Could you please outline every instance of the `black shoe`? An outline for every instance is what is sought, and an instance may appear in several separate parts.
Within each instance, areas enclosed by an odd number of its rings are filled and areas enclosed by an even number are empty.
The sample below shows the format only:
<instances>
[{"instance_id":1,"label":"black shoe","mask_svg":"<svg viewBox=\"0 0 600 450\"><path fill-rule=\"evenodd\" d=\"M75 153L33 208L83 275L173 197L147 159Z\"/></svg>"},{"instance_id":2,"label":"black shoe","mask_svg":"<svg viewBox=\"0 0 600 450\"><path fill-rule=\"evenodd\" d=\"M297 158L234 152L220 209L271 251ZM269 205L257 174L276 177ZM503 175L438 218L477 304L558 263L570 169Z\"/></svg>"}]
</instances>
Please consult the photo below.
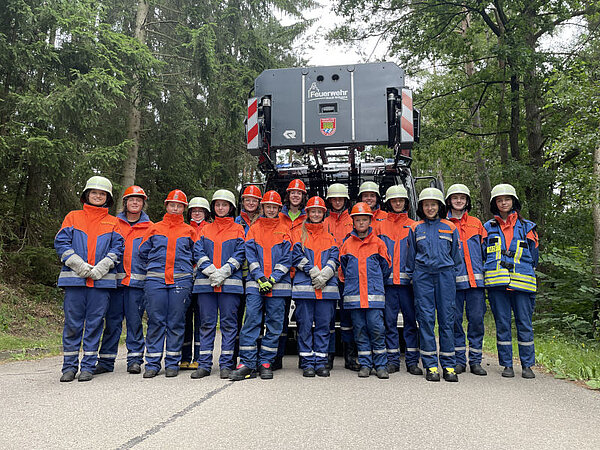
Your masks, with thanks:
<instances>
[{"instance_id":1,"label":"black shoe","mask_svg":"<svg viewBox=\"0 0 600 450\"><path fill-rule=\"evenodd\" d=\"M303 370L303 377L315 377L316 375L315 369L311 367L310 367Z\"/></svg>"},{"instance_id":2,"label":"black shoe","mask_svg":"<svg viewBox=\"0 0 600 450\"><path fill-rule=\"evenodd\" d=\"M474 374L475 375L481 376L485 376L487 375L487 371L479 364L474 364L470 365L470 372Z\"/></svg>"},{"instance_id":3,"label":"black shoe","mask_svg":"<svg viewBox=\"0 0 600 450\"><path fill-rule=\"evenodd\" d=\"M198 368L198 369L191 373L190 377L193 379L198 379L206 377L210 375L211 374L210 370L209 370L202 368Z\"/></svg>"},{"instance_id":4,"label":"black shoe","mask_svg":"<svg viewBox=\"0 0 600 450\"><path fill-rule=\"evenodd\" d=\"M70 370L63 373L60 379L60 382L70 382L74 380L75 378L76 372Z\"/></svg>"},{"instance_id":5,"label":"black shoe","mask_svg":"<svg viewBox=\"0 0 600 450\"><path fill-rule=\"evenodd\" d=\"M389 374L388 370L384 367L380 367L376 369L376 374L379 379L389 379Z\"/></svg>"},{"instance_id":6,"label":"black shoe","mask_svg":"<svg viewBox=\"0 0 600 450\"><path fill-rule=\"evenodd\" d=\"M257 374L256 370L252 369L251 368L240 363L235 370L231 371L230 376L229 374L229 379L233 381L240 381L246 379L256 378Z\"/></svg>"},{"instance_id":7,"label":"black shoe","mask_svg":"<svg viewBox=\"0 0 600 450\"><path fill-rule=\"evenodd\" d=\"M345 343L344 346L344 367L349 370L355 371L359 371L361 367L357 360L357 351L355 343Z\"/></svg>"},{"instance_id":8,"label":"black shoe","mask_svg":"<svg viewBox=\"0 0 600 450\"><path fill-rule=\"evenodd\" d=\"M88 371L82 371L79 376L78 381L80 382L84 382L89 381L93 379L93 373Z\"/></svg>"},{"instance_id":9,"label":"black shoe","mask_svg":"<svg viewBox=\"0 0 600 450\"><path fill-rule=\"evenodd\" d=\"M335 356L335 353L328 353L326 368L330 370L334 369L333 368Z\"/></svg>"},{"instance_id":10,"label":"black shoe","mask_svg":"<svg viewBox=\"0 0 600 450\"><path fill-rule=\"evenodd\" d=\"M366 378L370 376L371 372L371 368L370 368L366 366L361 366L358 372L358 377L362 378Z\"/></svg>"},{"instance_id":11,"label":"black shoe","mask_svg":"<svg viewBox=\"0 0 600 450\"><path fill-rule=\"evenodd\" d=\"M230 373L231 375L232 370L228 368L221 368L220 371L220 379L229 379Z\"/></svg>"},{"instance_id":12,"label":"black shoe","mask_svg":"<svg viewBox=\"0 0 600 450\"><path fill-rule=\"evenodd\" d=\"M407 372L413 375L419 375L419 376L423 375L423 373L422 369L415 364L416 365L411 365L407 367Z\"/></svg>"},{"instance_id":13,"label":"black shoe","mask_svg":"<svg viewBox=\"0 0 600 450\"><path fill-rule=\"evenodd\" d=\"M530 367L523 367L522 370L522 378L531 379L535 378L535 374Z\"/></svg>"},{"instance_id":14,"label":"black shoe","mask_svg":"<svg viewBox=\"0 0 600 450\"><path fill-rule=\"evenodd\" d=\"M168 377L177 377L179 370L172 368L166 368L165 371L165 376Z\"/></svg>"},{"instance_id":15,"label":"black shoe","mask_svg":"<svg viewBox=\"0 0 600 450\"><path fill-rule=\"evenodd\" d=\"M456 364L455 368L454 370L456 374L461 374L465 372L466 370L466 366L462 364Z\"/></svg>"},{"instance_id":16,"label":"black shoe","mask_svg":"<svg viewBox=\"0 0 600 450\"><path fill-rule=\"evenodd\" d=\"M113 371L107 368L99 364L94 368L93 375L98 375L111 372Z\"/></svg>"},{"instance_id":17,"label":"black shoe","mask_svg":"<svg viewBox=\"0 0 600 450\"><path fill-rule=\"evenodd\" d=\"M454 368L444 368L443 371L443 377L445 381L450 382L458 382L459 380Z\"/></svg>"},{"instance_id":18,"label":"black shoe","mask_svg":"<svg viewBox=\"0 0 600 450\"><path fill-rule=\"evenodd\" d=\"M399 371L399 366L391 363L388 363L386 367L389 374L395 373Z\"/></svg>"},{"instance_id":19,"label":"black shoe","mask_svg":"<svg viewBox=\"0 0 600 450\"><path fill-rule=\"evenodd\" d=\"M505 367L501 375L503 377L509 378L513 378L515 376L514 373L513 367Z\"/></svg>"},{"instance_id":20,"label":"black shoe","mask_svg":"<svg viewBox=\"0 0 600 450\"><path fill-rule=\"evenodd\" d=\"M275 358L274 362L271 365L271 370L274 371L282 369L283 365L282 364L282 358Z\"/></svg>"},{"instance_id":21,"label":"black shoe","mask_svg":"<svg viewBox=\"0 0 600 450\"><path fill-rule=\"evenodd\" d=\"M263 363L258 367L258 371L260 375L260 378L264 380L273 379L273 372L270 364L268 363Z\"/></svg>"},{"instance_id":22,"label":"black shoe","mask_svg":"<svg viewBox=\"0 0 600 450\"><path fill-rule=\"evenodd\" d=\"M428 368L426 374L426 379L427 381L438 382L440 381L440 375L437 367L431 367L433 368Z\"/></svg>"},{"instance_id":23,"label":"black shoe","mask_svg":"<svg viewBox=\"0 0 600 450\"><path fill-rule=\"evenodd\" d=\"M158 375L159 370L150 369L146 369L143 375L143 378L153 378Z\"/></svg>"},{"instance_id":24,"label":"black shoe","mask_svg":"<svg viewBox=\"0 0 600 450\"><path fill-rule=\"evenodd\" d=\"M315 372L317 376L322 377L329 377L330 375L330 370L328 367L324 366L324 367L317 368Z\"/></svg>"},{"instance_id":25,"label":"black shoe","mask_svg":"<svg viewBox=\"0 0 600 450\"><path fill-rule=\"evenodd\" d=\"M131 374L140 374L141 372L141 365L137 363L133 363L127 367L127 372Z\"/></svg>"}]
</instances>

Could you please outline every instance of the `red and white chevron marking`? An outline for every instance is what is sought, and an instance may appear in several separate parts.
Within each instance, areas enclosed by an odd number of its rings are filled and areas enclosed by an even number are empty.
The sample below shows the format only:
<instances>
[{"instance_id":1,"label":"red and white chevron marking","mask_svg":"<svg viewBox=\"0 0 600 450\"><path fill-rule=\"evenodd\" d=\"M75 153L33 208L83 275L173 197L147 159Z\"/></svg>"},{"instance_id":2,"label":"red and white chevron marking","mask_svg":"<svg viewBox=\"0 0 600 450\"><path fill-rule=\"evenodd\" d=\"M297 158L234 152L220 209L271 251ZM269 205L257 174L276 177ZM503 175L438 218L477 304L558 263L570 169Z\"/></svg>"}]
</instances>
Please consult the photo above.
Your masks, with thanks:
<instances>
[{"instance_id":1,"label":"red and white chevron marking","mask_svg":"<svg viewBox=\"0 0 600 450\"><path fill-rule=\"evenodd\" d=\"M247 126L247 149L255 149L259 148L258 130L258 98L249 98L248 101Z\"/></svg>"},{"instance_id":2,"label":"red and white chevron marking","mask_svg":"<svg viewBox=\"0 0 600 450\"><path fill-rule=\"evenodd\" d=\"M401 143L410 143L414 142L414 133L413 112L413 108L412 91L408 89L402 89L402 105L401 128Z\"/></svg>"}]
</instances>

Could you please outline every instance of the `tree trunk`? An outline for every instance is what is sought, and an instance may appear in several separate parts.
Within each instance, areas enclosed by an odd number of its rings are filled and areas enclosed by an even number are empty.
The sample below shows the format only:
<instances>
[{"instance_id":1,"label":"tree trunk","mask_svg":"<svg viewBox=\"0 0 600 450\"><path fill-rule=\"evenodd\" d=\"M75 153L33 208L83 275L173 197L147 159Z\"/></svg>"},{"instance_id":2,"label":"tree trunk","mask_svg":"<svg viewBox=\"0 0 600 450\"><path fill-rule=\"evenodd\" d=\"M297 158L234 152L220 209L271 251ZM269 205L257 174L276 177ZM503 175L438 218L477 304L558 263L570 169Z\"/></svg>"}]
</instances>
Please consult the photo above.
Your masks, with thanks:
<instances>
[{"instance_id":1,"label":"tree trunk","mask_svg":"<svg viewBox=\"0 0 600 450\"><path fill-rule=\"evenodd\" d=\"M509 134L509 139L511 156L515 160L520 160L519 138L520 124L520 105L519 82L517 75L513 74L510 81L511 91L511 124Z\"/></svg>"},{"instance_id":2,"label":"tree trunk","mask_svg":"<svg viewBox=\"0 0 600 450\"><path fill-rule=\"evenodd\" d=\"M129 149L127 157L124 164L121 183L123 190L135 183L141 128L141 112L140 108L141 100L141 87L137 77L134 73L134 82L130 93L132 102L129 115L127 138L133 142ZM146 37L145 24L149 9L147 0L138 0L134 36L141 44L145 45ZM116 202L118 205L119 212L122 208L121 202Z\"/></svg>"},{"instance_id":3,"label":"tree trunk","mask_svg":"<svg viewBox=\"0 0 600 450\"><path fill-rule=\"evenodd\" d=\"M503 173L508 163L509 155L509 148L508 135L504 132L506 125L506 117L507 117L505 105L506 83L505 77L506 73L506 62L500 58L499 63L499 67L503 74L504 81L502 82L501 87L499 104L497 125L496 129L498 134L497 137L499 145L500 159L502 167Z\"/></svg>"},{"instance_id":4,"label":"tree trunk","mask_svg":"<svg viewBox=\"0 0 600 450\"><path fill-rule=\"evenodd\" d=\"M593 175L595 180L594 187L593 200L592 200L594 232L593 251L593 273L595 277L595 286L600 289L600 146L595 148L594 155ZM600 297L597 295L594 302L593 321L597 336L600 329Z\"/></svg>"}]
</instances>

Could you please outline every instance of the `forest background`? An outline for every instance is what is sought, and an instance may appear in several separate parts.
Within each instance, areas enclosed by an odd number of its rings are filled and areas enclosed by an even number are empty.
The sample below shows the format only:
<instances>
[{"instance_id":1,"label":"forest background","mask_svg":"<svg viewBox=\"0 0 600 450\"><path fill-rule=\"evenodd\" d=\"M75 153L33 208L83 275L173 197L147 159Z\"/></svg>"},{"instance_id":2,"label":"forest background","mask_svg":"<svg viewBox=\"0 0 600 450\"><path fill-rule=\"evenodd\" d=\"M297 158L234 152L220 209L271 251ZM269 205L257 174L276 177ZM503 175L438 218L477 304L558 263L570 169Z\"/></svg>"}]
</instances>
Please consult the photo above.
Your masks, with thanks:
<instances>
[{"instance_id":1,"label":"forest background","mask_svg":"<svg viewBox=\"0 0 600 450\"><path fill-rule=\"evenodd\" d=\"M191 196L210 196L217 188L239 189L241 183L260 178L255 159L245 152L244 125L247 98L255 77L265 69L306 65L310 22L305 13L319 6L315 1L201 0L1 0L0 15L0 352L27 358L32 350L60 352L61 294L55 283L60 266L52 241L66 212L80 207L78 195L90 174L98 173L113 180L116 199L129 184L141 184L149 195L148 214L157 221L162 216L165 193L177 187ZM332 6L338 25L329 31L328 41L343 48L375 40L385 47L384 58L404 68L412 81L416 105L422 111L422 140L413 152L415 175L438 175L446 184L463 183L472 188L475 216L488 220L490 188L501 181L513 183L523 203L523 215L538 223L541 241L540 288L536 301L535 328L538 361L559 376L585 380L593 387L600 387L600 1L495 0L491 1L379 0L337 0ZM493 321L489 320L487 349L494 352ZM569 29L569 39L563 39L565 27Z\"/></svg>"}]
</instances>

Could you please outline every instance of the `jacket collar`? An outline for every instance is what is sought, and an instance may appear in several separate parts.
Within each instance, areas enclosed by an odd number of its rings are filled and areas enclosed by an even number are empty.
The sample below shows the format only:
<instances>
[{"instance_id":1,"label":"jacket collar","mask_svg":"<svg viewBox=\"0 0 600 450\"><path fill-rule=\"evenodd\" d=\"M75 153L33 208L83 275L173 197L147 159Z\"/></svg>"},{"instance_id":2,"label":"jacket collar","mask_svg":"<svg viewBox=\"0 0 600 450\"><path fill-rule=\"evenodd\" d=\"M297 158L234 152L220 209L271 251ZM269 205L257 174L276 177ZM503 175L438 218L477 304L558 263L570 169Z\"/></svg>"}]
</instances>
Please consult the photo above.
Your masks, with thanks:
<instances>
[{"instance_id":1,"label":"jacket collar","mask_svg":"<svg viewBox=\"0 0 600 450\"><path fill-rule=\"evenodd\" d=\"M163 217L163 221L168 224L171 225L176 225L184 223L184 221L183 214L175 214L165 213Z\"/></svg>"},{"instance_id":2,"label":"jacket collar","mask_svg":"<svg viewBox=\"0 0 600 450\"><path fill-rule=\"evenodd\" d=\"M108 208L102 207L93 206L89 204L85 203L83 205L83 210L86 216L88 216L92 218L100 219L108 215Z\"/></svg>"},{"instance_id":3,"label":"jacket collar","mask_svg":"<svg viewBox=\"0 0 600 450\"><path fill-rule=\"evenodd\" d=\"M365 241L372 238L374 235L372 227L370 226L368 230L368 234L363 238L360 238L357 233L355 229L353 229L349 235L356 239L363 241Z\"/></svg>"},{"instance_id":4,"label":"jacket collar","mask_svg":"<svg viewBox=\"0 0 600 450\"><path fill-rule=\"evenodd\" d=\"M509 226L513 226L517 223L518 215L516 211L512 211L508 216L506 221L503 220L501 216L497 215L495 217L496 221L503 227Z\"/></svg>"},{"instance_id":5,"label":"jacket collar","mask_svg":"<svg viewBox=\"0 0 600 450\"><path fill-rule=\"evenodd\" d=\"M392 221L393 222L405 221L408 217L408 213L404 212L402 213L388 212L388 220Z\"/></svg>"},{"instance_id":6,"label":"jacket collar","mask_svg":"<svg viewBox=\"0 0 600 450\"><path fill-rule=\"evenodd\" d=\"M133 225L134 227L140 225L145 224L149 224L150 220L149 217L145 211L141 211L140 219ZM125 211L121 211L117 216L118 219L123 222L130 226L132 226L127 219L127 216Z\"/></svg>"},{"instance_id":7,"label":"jacket collar","mask_svg":"<svg viewBox=\"0 0 600 450\"><path fill-rule=\"evenodd\" d=\"M325 231L324 223L323 222L317 223L313 223L305 222L304 225L305 225L308 232L312 234L319 234Z\"/></svg>"}]
</instances>

